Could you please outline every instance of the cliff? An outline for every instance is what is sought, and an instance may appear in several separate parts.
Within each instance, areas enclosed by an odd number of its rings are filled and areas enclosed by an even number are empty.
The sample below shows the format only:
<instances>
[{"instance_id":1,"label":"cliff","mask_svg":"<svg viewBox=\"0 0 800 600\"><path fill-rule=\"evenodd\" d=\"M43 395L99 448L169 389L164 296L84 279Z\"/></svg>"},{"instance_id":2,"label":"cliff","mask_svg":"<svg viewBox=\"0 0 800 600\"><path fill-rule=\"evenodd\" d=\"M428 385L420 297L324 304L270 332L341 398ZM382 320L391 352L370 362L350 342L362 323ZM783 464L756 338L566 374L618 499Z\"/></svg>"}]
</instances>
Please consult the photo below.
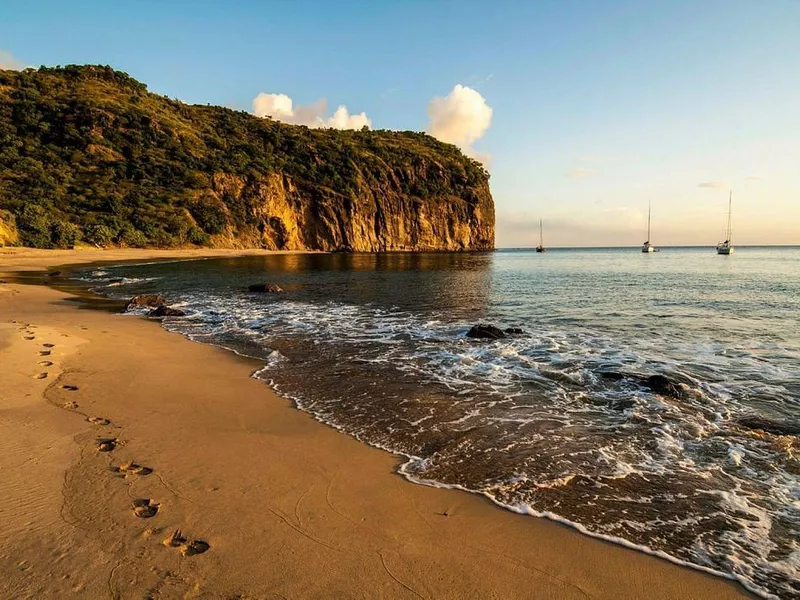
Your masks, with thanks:
<instances>
[{"instance_id":1,"label":"cliff","mask_svg":"<svg viewBox=\"0 0 800 600\"><path fill-rule=\"evenodd\" d=\"M70 66L22 71L0 71L0 214L5 214L0 244L17 242L39 247L69 246L80 242L99 245L143 246L208 245L213 246L362 251L485 250L494 248L494 207L485 169L454 147L421 133L385 131L342 131L289 125L220 107L189 105L148 92L144 84L106 66Z\"/></svg>"}]
</instances>

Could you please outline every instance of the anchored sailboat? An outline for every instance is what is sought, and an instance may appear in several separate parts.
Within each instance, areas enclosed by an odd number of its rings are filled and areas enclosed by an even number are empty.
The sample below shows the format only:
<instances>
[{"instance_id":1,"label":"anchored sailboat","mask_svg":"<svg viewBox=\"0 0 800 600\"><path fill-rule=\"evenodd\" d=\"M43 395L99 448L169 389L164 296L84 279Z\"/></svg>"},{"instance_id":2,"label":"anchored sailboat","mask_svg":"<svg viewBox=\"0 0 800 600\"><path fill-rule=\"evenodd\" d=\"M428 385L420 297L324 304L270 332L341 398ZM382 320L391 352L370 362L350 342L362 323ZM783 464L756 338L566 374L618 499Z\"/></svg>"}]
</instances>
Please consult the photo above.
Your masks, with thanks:
<instances>
[{"instance_id":1,"label":"anchored sailboat","mask_svg":"<svg viewBox=\"0 0 800 600\"><path fill-rule=\"evenodd\" d=\"M541 253L546 252L546 249L543 245L542 221L540 218L540 238L538 246L536 247L536 251L537 253Z\"/></svg>"},{"instance_id":2,"label":"anchored sailboat","mask_svg":"<svg viewBox=\"0 0 800 600\"><path fill-rule=\"evenodd\" d=\"M734 247L732 243L732 189L729 194L729 205L727 225L726 240L723 242L718 243L716 250L719 255L730 255L734 253Z\"/></svg>"},{"instance_id":3,"label":"anchored sailboat","mask_svg":"<svg viewBox=\"0 0 800 600\"><path fill-rule=\"evenodd\" d=\"M652 253L656 251L655 247L650 243L651 227L651 205L649 202L648 207L648 220L647 239L644 243L642 249L642 253Z\"/></svg>"}]
</instances>

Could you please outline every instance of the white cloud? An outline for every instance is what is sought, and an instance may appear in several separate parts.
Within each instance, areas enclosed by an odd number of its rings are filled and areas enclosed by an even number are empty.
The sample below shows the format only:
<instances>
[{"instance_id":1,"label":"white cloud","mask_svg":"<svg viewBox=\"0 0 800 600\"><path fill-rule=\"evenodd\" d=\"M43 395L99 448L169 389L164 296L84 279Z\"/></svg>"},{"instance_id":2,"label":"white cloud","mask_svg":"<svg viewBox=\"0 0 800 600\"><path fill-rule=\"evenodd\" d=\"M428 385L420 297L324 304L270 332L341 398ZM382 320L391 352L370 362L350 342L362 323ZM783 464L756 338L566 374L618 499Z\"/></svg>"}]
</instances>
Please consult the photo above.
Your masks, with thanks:
<instances>
[{"instance_id":1,"label":"white cloud","mask_svg":"<svg viewBox=\"0 0 800 600\"><path fill-rule=\"evenodd\" d=\"M261 92L253 99L252 106L253 114L260 117L269 117L283 122L317 128L324 127L338 129L360 129L364 126L371 127L371 121L364 112L357 114L350 114L346 106L340 105L332 115L326 118L327 104L325 100L321 99L312 104L295 106L293 100L285 94L270 94Z\"/></svg>"},{"instance_id":2,"label":"white cloud","mask_svg":"<svg viewBox=\"0 0 800 600\"><path fill-rule=\"evenodd\" d=\"M697 185L701 188L711 188L715 189L720 188L728 188L729 186L726 182L708 181L710 182L703 182Z\"/></svg>"},{"instance_id":3,"label":"white cloud","mask_svg":"<svg viewBox=\"0 0 800 600\"><path fill-rule=\"evenodd\" d=\"M253 112L256 116L263 117L269 116L276 119L290 119L294 117L293 103L292 99L288 96L284 94L267 94L262 92L255 97L252 103Z\"/></svg>"},{"instance_id":4,"label":"white cloud","mask_svg":"<svg viewBox=\"0 0 800 600\"><path fill-rule=\"evenodd\" d=\"M360 129L366 126L371 128L371 121L364 112L350 115L345 105L339 105L333 115L327 121L327 126L336 129Z\"/></svg>"},{"instance_id":5,"label":"white cloud","mask_svg":"<svg viewBox=\"0 0 800 600\"><path fill-rule=\"evenodd\" d=\"M588 177L594 174L596 172L592 169L579 167L573 169L567 173L567 177L571 179L583 179Z\"/></svg>"},{"instance_id":6,"label":"white cloud","mask_svg":"<svg viewBox=\"0 0 800 600\"><path fill-rule=\"evenodd\" d=\"M492 111L480 93L469 87L457 84L446 97L434 97L429 103L428 108L429 123L428 131L431 135L443 141L457 145L467 154L483 162L488 161L488 156L477 152L472 148L472 144L482 137L491 125Z\"/></svg>"},{"instance_id":7,"label":"white cloud","mask_svg":"<svg viewBox=\"0 0 800 600\"><path fill-rule=\"evenodd\" d=\"M24 68L24 65L10 53L2 50L0 50L0 69L16 70L20 70Z\"/></svg>"}]
</instances>

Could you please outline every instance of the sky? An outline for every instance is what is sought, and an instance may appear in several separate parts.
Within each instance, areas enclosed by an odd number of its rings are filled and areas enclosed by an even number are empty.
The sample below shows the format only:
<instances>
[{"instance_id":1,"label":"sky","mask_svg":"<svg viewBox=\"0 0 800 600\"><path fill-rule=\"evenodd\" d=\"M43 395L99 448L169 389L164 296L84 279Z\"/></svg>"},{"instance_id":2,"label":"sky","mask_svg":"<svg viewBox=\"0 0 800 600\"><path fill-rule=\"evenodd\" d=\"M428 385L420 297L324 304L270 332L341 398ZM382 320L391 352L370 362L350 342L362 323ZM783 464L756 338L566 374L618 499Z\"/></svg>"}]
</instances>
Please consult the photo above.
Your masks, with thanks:
<instances>
[{"instance_id":1,"label":"sky","mask_svg":"<svg viewBox=\"0 0 800 600\"><path fill-rule=\"evenodd\" d=\"M729 190L733 191L734 241L739 244L800 244L800 0L641 0L436 1L432 0L246 1L163 0L118 2L0 0L0 68L91 63L111 65L141 80L152 91L192 103L217 104L310 126L419 130L456 144L488 167L496 206L498 247L530 246L538 243L538 220L543 219L546 246L639 245L645 240L648 204L652 205L654 245L712 245L723 239Z\"/></svg>"}]
</instances>

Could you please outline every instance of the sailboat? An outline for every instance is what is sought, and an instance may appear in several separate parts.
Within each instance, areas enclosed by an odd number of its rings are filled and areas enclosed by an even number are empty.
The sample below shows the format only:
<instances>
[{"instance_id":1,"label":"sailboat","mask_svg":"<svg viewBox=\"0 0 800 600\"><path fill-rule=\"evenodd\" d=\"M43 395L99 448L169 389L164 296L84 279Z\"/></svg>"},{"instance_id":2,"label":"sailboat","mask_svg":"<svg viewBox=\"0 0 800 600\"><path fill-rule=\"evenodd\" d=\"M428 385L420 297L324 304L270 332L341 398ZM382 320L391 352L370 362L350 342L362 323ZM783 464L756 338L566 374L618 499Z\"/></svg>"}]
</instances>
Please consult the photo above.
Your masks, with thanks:
<instances>
[{"instance_id":1,"label":"sailboat","mask_svg":"<svg viewBox=\"0 0 800 600\"><path fill-rule=\"evenodd\" d=\"M543 245L542 221L540 218L540 237L539 244L536 248L536 253L541 253L546 252L546 248Z\"/></svg>"},{"instance_id":2,"label":"sailboat","mask_svg":"<svg viewBox=\"0 0 800 600\"><path fill-rule=\"evenodd\" d=\"M734 247L732 243L732 191L732 189L729 194L729 205L727 225L726 240L723 242L718 243L716 250L718 255L730 255L734 253Z\"/></svg>"},{"instance_id":3,"label":"sailboat","mask_svg":"<svg viewBox=\"0 0 800 600\"><path fill-rule=\"evenodd\" d=\"M642 253L652 253L656 251L655 247L650 243L651 227L651 205L649 202L648 207L648 220L647 239L644 243L642 249Z\"/></svg>"}]
</instances>

